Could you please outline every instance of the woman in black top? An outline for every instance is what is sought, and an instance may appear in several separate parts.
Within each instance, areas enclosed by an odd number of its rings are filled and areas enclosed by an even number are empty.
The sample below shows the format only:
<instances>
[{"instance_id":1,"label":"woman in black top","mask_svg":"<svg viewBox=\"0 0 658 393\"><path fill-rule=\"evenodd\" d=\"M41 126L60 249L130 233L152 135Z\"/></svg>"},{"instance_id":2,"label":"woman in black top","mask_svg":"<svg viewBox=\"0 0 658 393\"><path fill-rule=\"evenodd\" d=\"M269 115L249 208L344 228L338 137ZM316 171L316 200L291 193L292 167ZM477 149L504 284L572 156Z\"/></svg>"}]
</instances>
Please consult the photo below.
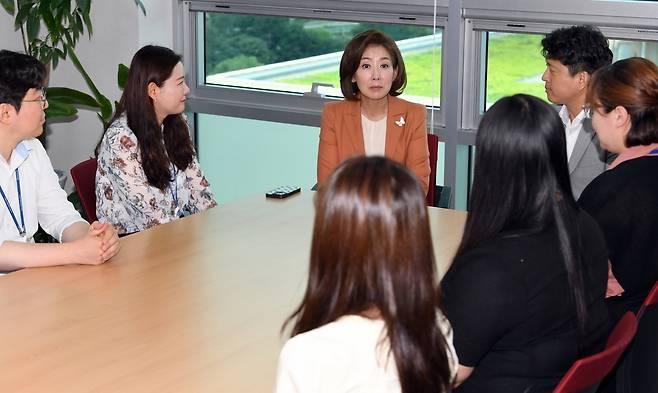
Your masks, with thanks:
<instances>
[{"instance_id":1,"label":"woman in black top","mask_svg":"<svg viewBox=\"0 0 658 393\"><path fill-rule=\"evenodd\" d=\"M619 61L600 70L593 76L588 94L588 101L592 109L592 123L605 150L620 154L608 170L595 179L584 191L579 200L580 206L594 217L603 231L610 254L611 270L624 291L621 296L609 297L606 302L612 319L617 320L629 309L635 313L658 278L658 67L650 61L642 58L632 58Z\"/></svg>"},{"instance_id":2,"label":"woman in black top","mask_svg":"<svg viewBox=\"0 0 658 393\"><path fill-rule=\"evenodd\" d=\"M477 151L470 209L461 243L452 265L442 282L446 314L454 329L454 342L460 364L456 392L534 392L550 392L574 361L599 349L605 337L608 324L604 302L607 268L607 255L602 234L593 219L578 208L572 196L567 164L564 128L555 110L537 98L525 95L502 98L486 112L480 124L476 142Z\"/></svg>"}]
</instances>

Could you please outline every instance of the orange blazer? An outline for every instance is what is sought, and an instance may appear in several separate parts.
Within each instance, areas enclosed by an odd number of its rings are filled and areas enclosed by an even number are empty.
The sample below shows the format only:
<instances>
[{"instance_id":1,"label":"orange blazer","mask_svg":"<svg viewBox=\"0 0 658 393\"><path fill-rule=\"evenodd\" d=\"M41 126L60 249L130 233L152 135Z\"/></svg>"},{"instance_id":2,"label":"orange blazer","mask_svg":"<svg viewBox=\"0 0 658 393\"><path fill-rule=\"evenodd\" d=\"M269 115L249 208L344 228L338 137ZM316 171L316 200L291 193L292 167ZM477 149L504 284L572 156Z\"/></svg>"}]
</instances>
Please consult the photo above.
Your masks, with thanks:
<instances>
[{"instance_id":1,"label":"orange blazer","mask_svg":"<svg viewBox=\"0 0 658 393\"><path fill-rule=\"evenodd\" d=\"M412 103L396 97L388 96L388 109L385 146L385 156L404 165L414 173L420 181L426 195L428 190L430 170L426 123L426 110L423 105ZM360 101L345 100L340 102L326 104L322 115L317 170L317 178L318 184L322 184L328 177L338 164L348 158L365 154L361 116ZM404 118L404 124L400 125L400 118Z\"/></svg>"}]
</instances>

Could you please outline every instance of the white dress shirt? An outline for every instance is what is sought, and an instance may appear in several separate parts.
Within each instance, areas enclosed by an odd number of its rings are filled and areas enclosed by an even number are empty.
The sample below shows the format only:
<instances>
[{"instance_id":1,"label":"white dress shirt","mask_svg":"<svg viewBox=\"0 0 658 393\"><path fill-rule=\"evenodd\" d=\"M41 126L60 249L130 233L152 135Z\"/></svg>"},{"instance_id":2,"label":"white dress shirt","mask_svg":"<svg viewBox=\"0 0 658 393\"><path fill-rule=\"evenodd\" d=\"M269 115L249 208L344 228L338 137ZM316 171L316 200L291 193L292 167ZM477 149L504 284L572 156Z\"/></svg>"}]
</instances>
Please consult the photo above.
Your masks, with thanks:
<instances>
[{"instance_id":1,"label":"white dress shirt","mask_svg":"<svg viewBox=\"0 0 658 393\"><path fill-rule=\"evenodd\" d=\"M18 223L21 227L20 211L15 172L18 168L19 175L26 235L22 237L13 220L4 200L0 196L0 247L4 241L32 242L39 223L46 232L60 240L64 230L74 223L80 221L84 221L68 200L65 191L60 187L58 179L45 150L39 141L35 139L29 139L18 144L11 155L9 164L4 158L0 157L0 185L5 194Z\"/></svg>"},{"instance_id":2,"label":"white dress shirt","mask_svg":"<svg viewBox=\"0 0 658 393\"><path fill-rule=\"evenodd\" d=\"M401 391L396 365L392 353L388 357L390 345L383 335L385 325L383 320L351 315L342 317L331 323L293 337L286 342L280 354L275 393L397 393ZM451 368L454 377L457 367L457 358L452 342L452 332L448 320L441 316L440 326L449 345Z\"/></svg>"},{"instance_id":3,"label":"white dress shirt","mask_svg":"<svg viewBox=\"0 0 658 393\"><path fill-rule=\"evenodd\" d=\"M366 156L385 156L386 127L386 117L376 121L372 121L363 115L361 115L363 133L365 153Z\"/></svg>"},{"instance_id":4,"label":"white dress shirt","mask_svg":"<svg viewBox=\"0 0 658 393\"><path fill-rule=\"evenodd\" d=\"M567 156L567 160L570 160L571 155L573 151L579 134L582 129L584 119L588 117L588 113L585 109L581 110L577 116L572 120L569 117L569 113L565 104L560 110L559 114L565 127L566 139Z\"/></svg>"}]
</instances>

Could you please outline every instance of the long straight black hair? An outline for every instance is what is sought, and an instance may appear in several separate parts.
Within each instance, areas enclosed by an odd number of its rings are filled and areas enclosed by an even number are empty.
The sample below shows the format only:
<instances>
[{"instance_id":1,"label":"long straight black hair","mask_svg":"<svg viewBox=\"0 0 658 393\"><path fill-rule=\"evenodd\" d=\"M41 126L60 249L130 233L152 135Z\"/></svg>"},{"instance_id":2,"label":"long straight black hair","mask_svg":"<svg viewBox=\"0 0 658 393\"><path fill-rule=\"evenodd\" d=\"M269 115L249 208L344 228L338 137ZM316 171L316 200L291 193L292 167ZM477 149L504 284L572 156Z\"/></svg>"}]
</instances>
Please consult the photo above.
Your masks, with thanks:
<instances>
[{"instance_id":1,"label":"long straight black hair","mask_svg":"<svg viewBox=\"0 0 658 393\"><path fill-rule=\"evenodd\" d=\"M158 86L162 86L171 75L174 68L181 60L181 56L166 47L147 45L138 50L132 59L125 87L115 113L108 126L125 113L129 127L137 138L139 144L141 163L149 184L162 190L166 189L171 182L170 161L180 170L185 170L191 163L195 154L189 134L189 129L181 114L168 115L163 121L161 130L152 101L147 91L149 83L154 83Z\"/></svg>"},{"instance_id":2,"label":"long straight black hair","mask_svg":"<svg viewBox=\"0 0 658 393\"><path fill-rule=\"evenodd\" d=\"M392 354L396 363L401 388L403 393L446 392L450 389L451 377L448 345L439 326L440 297L429 225L423 192L417 179L404 167L383 157L357 157L343 162L320 188L316 197L316 209L307 288L302 302L285 323L294 322L292 336L317 328L347 315L366 315L373 310L383 319Z\"/></svg>"},{"instance_id":3,"label":"long straight black hair","mask_svg":"<svg viewBox=\"0 0 658 393\"><path fill-rule=\"evenodd\" d=\"M476 156L474 178L469 211L462 240L457 252L460 255L497 236L503 231L516 230L539 231L552 227L556 229L569 283L575 303L578 325L583 330L586 317L586 304L583 279L583 262L576 217L578 209L571 190L566 153L566 139L563 125L555 109L548 104L532 96L520 94L500 99L486 112L481 121L476 139Z\"/></svg>"}]
</instances>

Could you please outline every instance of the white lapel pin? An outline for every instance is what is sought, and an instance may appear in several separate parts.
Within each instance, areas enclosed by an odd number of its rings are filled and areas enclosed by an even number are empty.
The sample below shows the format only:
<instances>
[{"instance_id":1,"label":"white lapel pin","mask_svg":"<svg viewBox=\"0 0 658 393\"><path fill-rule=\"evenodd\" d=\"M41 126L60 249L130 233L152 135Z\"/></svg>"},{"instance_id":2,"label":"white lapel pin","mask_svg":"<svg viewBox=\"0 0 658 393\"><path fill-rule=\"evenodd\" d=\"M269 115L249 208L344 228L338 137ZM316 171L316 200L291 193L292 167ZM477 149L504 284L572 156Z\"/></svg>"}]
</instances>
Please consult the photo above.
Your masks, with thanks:
<instances>
[{"instance_id":1,"label":"white lapel pin","mask_svg":"<svg viewBox=\"0 0 658 393\"><path fill-rule=\"evenodd\" d=\"M399 120L397 120L395 121L396 125L400 126L400 127L404 125L405 124L405 120L404 120L403 116L400 116Z\"/></svg>"}]
</instances>

